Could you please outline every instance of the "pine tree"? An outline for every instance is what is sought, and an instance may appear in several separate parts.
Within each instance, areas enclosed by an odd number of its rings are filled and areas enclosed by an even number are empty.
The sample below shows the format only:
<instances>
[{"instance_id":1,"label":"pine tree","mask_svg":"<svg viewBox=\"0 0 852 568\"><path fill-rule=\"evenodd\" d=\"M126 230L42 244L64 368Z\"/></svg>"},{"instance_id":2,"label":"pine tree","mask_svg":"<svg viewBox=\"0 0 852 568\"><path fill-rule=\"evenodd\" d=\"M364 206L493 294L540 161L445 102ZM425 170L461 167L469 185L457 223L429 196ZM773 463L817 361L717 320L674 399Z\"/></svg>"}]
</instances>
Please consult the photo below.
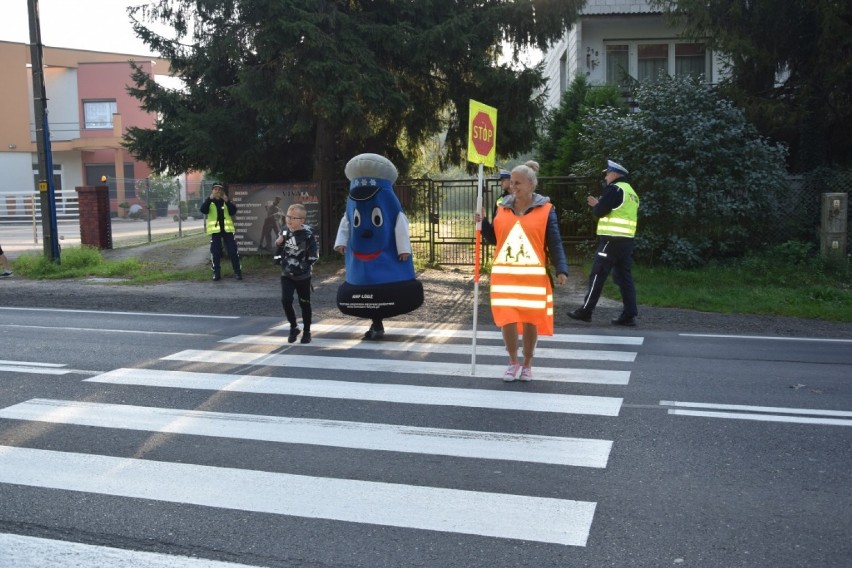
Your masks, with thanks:
<instances>
[{"instance_id":1,"label":"pine tree","mask_svg":"<svg viewBox=\"0 0 852 568\"><path fill-rule=\"evenodd\" d=\"M155 129L129 129L126 144L130 151L158 171L209 170L232 182L340 178L345 161L360 152L380 152L395 162L404 174L420 142L446 131L444 163L461 163L466 150L468 101L472 98L498 108L497 154L502 158L531 148L544 110L541 69L516 69L495 63L504 41L516 51L529 46L543 48L572 24L583 1L518 0L514 1L434 0L427 2L384 0L158 0L145 7L129 8L136 34L171 63L172 73L186 81L185 91L169 91L137 70L131 91L145 109L159 114ZM174 38L157 35L151 27L155 24L174 29Z\"/></svg>"}]
</instances>

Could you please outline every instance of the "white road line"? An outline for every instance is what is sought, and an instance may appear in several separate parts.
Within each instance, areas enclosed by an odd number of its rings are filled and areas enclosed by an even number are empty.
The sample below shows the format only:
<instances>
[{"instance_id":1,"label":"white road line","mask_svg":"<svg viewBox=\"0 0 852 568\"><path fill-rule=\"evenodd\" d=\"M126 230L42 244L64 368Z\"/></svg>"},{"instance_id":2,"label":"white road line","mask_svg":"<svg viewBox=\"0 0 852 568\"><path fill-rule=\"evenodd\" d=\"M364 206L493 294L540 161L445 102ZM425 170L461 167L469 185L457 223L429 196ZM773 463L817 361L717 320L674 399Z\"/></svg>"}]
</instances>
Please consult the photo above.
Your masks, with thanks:
<instances>
[{"instance_id":1,"label":"white road line","mask_svg":"<svg viewBox=\"0 0 852 568\"><path fill-rule=\"evenodd\" d=\"M61 452L46 450L0 446L0 482L21 485L205 506L227 509L389 526L581 546L586 545L596 505L591 502L353 480L313 477L298 475Z\"/></svg>"},{"instance_id":2,"label":"white road line","mask_svg":"<svg viewBox=\"0 0 852 568\"><path fill-rule=\"evenodd\" d=\"M65 367L67 364L59 364L39 362L21 361L4 360L0 360L0 365L19 365L31 367L52 367L56 368Z\"/></svg>"},{"instance_id":3,"label":"white road line","mask_svg":"<svg viewBox=\"0 0 852 568\"><path fill-rule=\"evenodd\" d=\"M328 369L344 371L367 371L375 373L421 374L455 377L470 376L470 366L463 363L430 362L372 358L333 357L229 351L195 350L185 350L162 358L162 360L239 365L250 365L280 367L301 367L311 369ZM629 383L630 371L560 368L535 366L533 370L534 380L545 381L613 385L625 385ZM495 379L501 378L506 365L476 365L476 377Z\"/></svg>"},{"instance_id":4,"label":"white road line","mask_svg":"<svg viewBox=\"0 0 852 568\"><path fill-rule=\"evenodd\" d=\"M207 336L210 334L200 333L170 332L143 330L133 330L83 327L47 326L9 324L0 324L0 327L9 327L35 329L45 329L52 330L75 331L96 332L137 334L150 335L174 335L200 337Z\"/></svg>"},{"instance_id":5,"label":"white road line","mask_svg":"<svg viewBox=\"0 0 852 568\"><path fill-rule=\"evenodd\" d=\"M552 336L539 336L539 344L546 342L581 343L624 345L643 345L644 337L571 334L556 334ZM471 329L455 329L438 327L428 329L422 328L398 327L386 326L386 334L396 336L413 336L419 338L472 338L473 333ZM343 333L354 333L361 337L369 326L367 322L361 325L316 324L312 325L312 332ZM477 338L502 340L502 335L500 331L489 331L477 330ZM271 329L289 331L289 323L272 327Z\"/></svg>"},{"instance_id":6,"label":"white road line","mask_svg":"<svg viewBox=\"0 0 852 568\"><path fill-rule=\"evenodd\" d=\"M829 410L823 409L809 409L782 407L768 407L745 405L738 405L707 403L672 401L660 401L660 406L691 408L697 408L719 410L729 410L750 412L784 414L809 415L840 417L848 417L852 418L852 411Z\"/></svg>"},{"instance_id":7,"label":"white road line","mask_svg":"<svg viewBox=\"0 0 852 568\"><path fill-rule=\"evenodd\" d=\"M367 383L211 373L124 368L110 371L85 380L87 382L236 392L389 402L394 403L451 406L609 416L618 416L622 402L620 398L478 389L470 389Z\"/></svg>"},{"instance_id":8,"label":"white road line","mask_svg":"<svg viewBox=\"0 0 852 568\"><path fill-rule=\"evenodd\" d=\"M135 568L233 568L248 567L246 565L157 553L138 551L26 536L0 533L0 561L5 568L26 568L38 566L40 568L65 568L72 566L79 568L112 568L116 566L131 566Z\"/></svg>"},{"instance_id":9,"label":"white road line","mask_svg":"<svg viewBox=\"0 0 852 568\"><path fill-rule=\"evenodd\" d=\"M799 423L804 424L846 426L852 426L852 420L848 420L827 418L815 418L796 416L787 416L767 414L737 413L733 412L713 411L703 411L679 409L669 409L667 414L686 416L692 416L712 418L735 419L771 422Z\"/></svg>"},{"instance_id":10,"label":"white road line","mask_svg":"<svg viewBox=\"0 0 852 568\"><path fill-rule=\"evenodd\" d=\"M852 339L811 338L793 337L761 336L728 335L718 334L700 334L680 333L679 336L690 337L706 337L715 338L738 339L771 340L793 341L816 342L827 342L852 343Z\"/></svg>"},{"instance_id":11,"label":"white road line","mask_svg":"<svg viewBox=\"0 0 852 568\"><path fill-rule=\"evenodd\" d=\"M0 372L8 372L32 374L53 375L64 375L74 373L75 371L71 369L63 369L40 367L36 367L12 365L0 365Z\"/></svg>"},{"instance_id":12,"label":"white road line","mask_svg":"<svg viewBox=\"0 0 852 568\"><path fill-rule=\"evenodd\" d=\"M102 314L159 317L192 318L221 319L239 319L240 316L195 315L191 314L179 314L161 313L139 312L105 311L95 310L62 309L54 308L34 308L12 307L0 307L0 310L31 311L45 311L53 313L57 312L70 313L79 313Z\"/></svg>"},{"instance_id":13,"label":"white road line","mask_svg":"<svg viewBox=\"0 0 852 568\"><path fill-rule=\"evenodd\" d=\"M472 458L517 461L587 467L606 468L612 441L492 432L416 427L385 424L197 411L176 409L41 399L34 399L0 410L0 418L110 428L277 442Z\"/></svg>"},{"instance_id":14,"label":"white road line","mask_svg":"<svg viewBox=\"0 0 852 568\"><path fill-rule=\"evenodd\" d=\"M325 350L353 350L415 352L435 353L443 355L450 354L471 356L471 345L446 343L424 343L420 341L367 341L348 339L326 339L313 337L310 347ZM630 362L635 361L636 352L609 351L590 349L584 350L537 347L535 351L535 359L561 359ZM224 343L266 345L280 347L289 346L286 336L250 335L239 335L219 341ZM477 354L485 356L493 356L506 357L506 351L503 346L485 345L479 344L477 348Z\"/></svg>"}]
</instances>

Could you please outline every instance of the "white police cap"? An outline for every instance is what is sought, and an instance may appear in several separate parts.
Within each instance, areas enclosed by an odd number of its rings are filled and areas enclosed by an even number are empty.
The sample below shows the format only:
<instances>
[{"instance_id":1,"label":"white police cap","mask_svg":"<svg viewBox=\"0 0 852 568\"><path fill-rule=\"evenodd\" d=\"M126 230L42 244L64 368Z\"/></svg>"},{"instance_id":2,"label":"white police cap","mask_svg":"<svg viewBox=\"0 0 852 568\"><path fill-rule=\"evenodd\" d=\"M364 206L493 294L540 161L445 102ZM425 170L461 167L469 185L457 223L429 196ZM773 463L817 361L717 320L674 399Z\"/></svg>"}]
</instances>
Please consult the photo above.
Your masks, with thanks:
<instances>
[{"instance_id":1,"label":"white police cap","mask_svg":"<svg viewBox=\"0 0 852 568\"><path fill-rule=\"evenodd\" d=\"M629 173L627 169L618 163L611 160L607 160L607 166L602 173L607 173L605 172L611 171L622 175L626 175Z\"/></svg>"}]
</instances>

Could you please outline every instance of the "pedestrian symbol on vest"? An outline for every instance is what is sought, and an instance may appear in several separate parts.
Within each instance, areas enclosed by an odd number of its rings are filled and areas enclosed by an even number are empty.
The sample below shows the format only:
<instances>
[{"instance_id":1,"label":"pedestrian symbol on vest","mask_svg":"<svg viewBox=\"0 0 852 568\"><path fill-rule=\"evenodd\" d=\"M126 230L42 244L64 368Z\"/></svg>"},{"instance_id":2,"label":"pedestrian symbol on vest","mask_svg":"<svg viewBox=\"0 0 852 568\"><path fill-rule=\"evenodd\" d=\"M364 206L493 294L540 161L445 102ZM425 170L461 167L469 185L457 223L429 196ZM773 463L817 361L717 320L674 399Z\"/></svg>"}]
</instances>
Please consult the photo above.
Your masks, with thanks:
<instances>
[{"instance_id":1,"label":"pedestrian symbol on vest","mask_svg":"<svg viewBox=\"0 0 852 568\"><path fill-rule=\"evenodd\" d=\"M516 222L495 258L495 264L511 264L532 265L541 266L542 264L536 254L519 221Z\"/></svg>"}]
</instances>

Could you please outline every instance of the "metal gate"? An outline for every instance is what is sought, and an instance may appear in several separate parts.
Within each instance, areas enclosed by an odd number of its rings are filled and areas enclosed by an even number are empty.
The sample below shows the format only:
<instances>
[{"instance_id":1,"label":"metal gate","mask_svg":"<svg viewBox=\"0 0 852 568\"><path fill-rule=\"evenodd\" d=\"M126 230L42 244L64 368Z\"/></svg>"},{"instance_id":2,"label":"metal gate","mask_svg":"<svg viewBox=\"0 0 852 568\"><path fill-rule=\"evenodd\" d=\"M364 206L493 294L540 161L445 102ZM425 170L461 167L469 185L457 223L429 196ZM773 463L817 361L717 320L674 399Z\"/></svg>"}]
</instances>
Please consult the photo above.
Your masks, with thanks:
<instances>
[{"instance_id":1,"label":"metal gate","mask_svg":"<svg viewBox=\"0 0 852 568\"><path fill-rule=\"evenodd\" d=\"M394 187L410 224L411 243L415 257L432 265L459 266L473 266L475 251L475 226L473 218L477 194L478 179L441 180L423 179L397 180ZM559 217L562 240L569 263L578 265L587 259L595 240L594 222L585 195L600 192L597 181L590 178L564 177L540 177L537 192L551 198ZM349 185L344 180L330 183L327 191L329 219L324 219L324 253L330 253L340 219L344 212ZM496 199L502 194L498 180L486 180L483 195L483 206L487 216L491 217ZM484 246L482 262L489 263L493 254L493 247Z\"/></svg>"}]
</instances>

